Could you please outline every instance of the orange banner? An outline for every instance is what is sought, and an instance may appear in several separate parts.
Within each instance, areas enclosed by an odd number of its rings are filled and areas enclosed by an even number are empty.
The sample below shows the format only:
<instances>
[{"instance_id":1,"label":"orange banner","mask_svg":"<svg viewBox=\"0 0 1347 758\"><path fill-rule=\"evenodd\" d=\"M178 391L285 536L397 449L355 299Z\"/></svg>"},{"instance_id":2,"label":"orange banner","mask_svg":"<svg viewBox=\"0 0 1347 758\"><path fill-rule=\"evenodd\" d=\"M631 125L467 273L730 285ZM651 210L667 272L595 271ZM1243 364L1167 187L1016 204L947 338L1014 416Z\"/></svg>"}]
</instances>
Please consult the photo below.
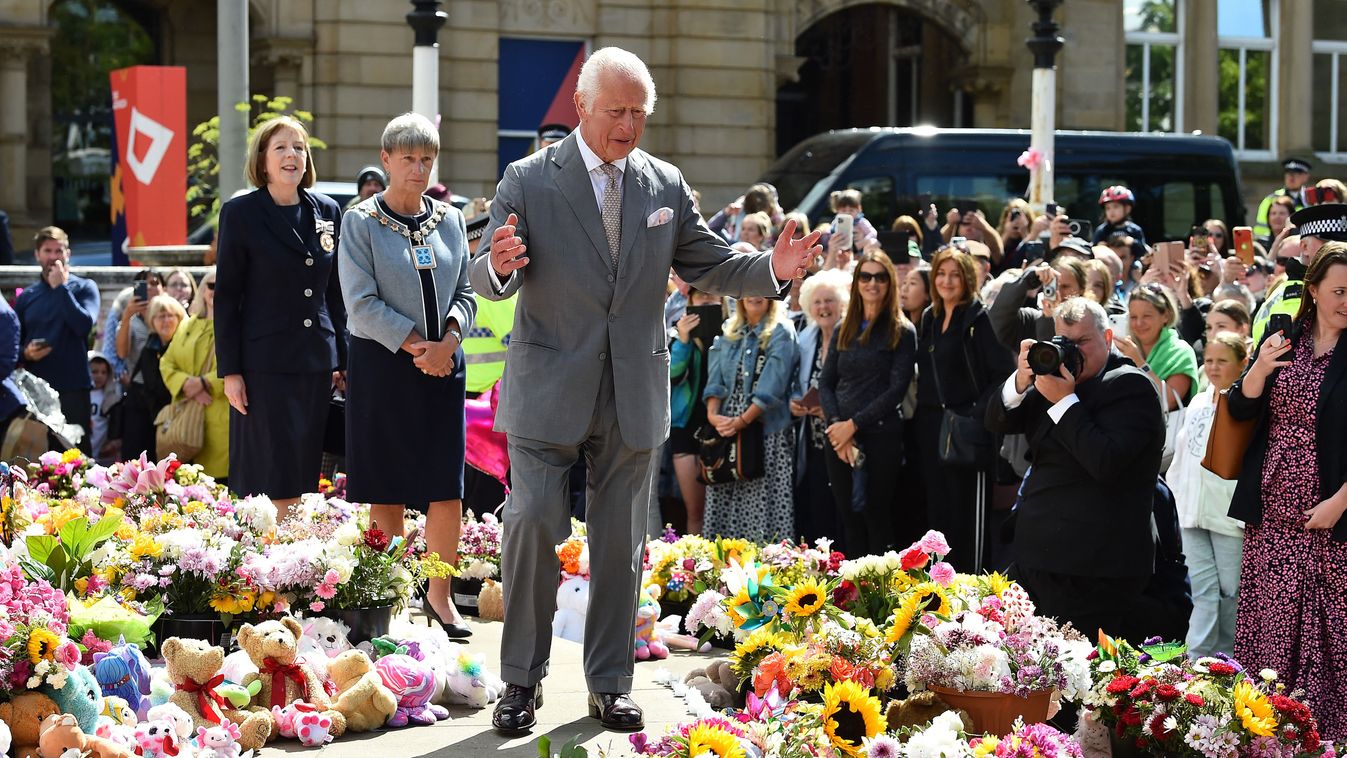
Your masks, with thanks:
<instances>
[{"instance_id":1,"label":"orange banner","mask_svg":"<svg viewBox=\"0 0 1347 758\"><path fill-rule=\"evenodd\" d=\"M114 220L121 210L125 218L126 244L133 246L185 244L187 232L186 175L187 130L186 121L186 71L183 67L135 66L110 72L117 149L112 179L113 210Z\"/></svg>"}]
</instances>

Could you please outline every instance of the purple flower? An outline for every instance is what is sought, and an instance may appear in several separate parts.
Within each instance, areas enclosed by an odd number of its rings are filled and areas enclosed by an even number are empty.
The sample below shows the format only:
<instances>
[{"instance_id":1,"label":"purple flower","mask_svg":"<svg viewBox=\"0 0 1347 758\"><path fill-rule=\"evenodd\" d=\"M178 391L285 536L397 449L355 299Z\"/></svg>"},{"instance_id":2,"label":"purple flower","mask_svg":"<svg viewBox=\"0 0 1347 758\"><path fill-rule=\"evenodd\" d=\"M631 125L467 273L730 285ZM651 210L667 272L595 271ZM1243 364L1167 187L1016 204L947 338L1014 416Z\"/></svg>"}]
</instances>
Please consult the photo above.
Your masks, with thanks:
<instances>
[{"instance_id":1,"label":"purple flower","mask_svg":"<svg viewBox=\"0 0 1347 758\"><path fill-rule=\"evenodd\" d=\"M642 755L647 754L648 736L643 732L639 732L629 735L629 740L634 752Z\"/></svg>"}]
</instances>

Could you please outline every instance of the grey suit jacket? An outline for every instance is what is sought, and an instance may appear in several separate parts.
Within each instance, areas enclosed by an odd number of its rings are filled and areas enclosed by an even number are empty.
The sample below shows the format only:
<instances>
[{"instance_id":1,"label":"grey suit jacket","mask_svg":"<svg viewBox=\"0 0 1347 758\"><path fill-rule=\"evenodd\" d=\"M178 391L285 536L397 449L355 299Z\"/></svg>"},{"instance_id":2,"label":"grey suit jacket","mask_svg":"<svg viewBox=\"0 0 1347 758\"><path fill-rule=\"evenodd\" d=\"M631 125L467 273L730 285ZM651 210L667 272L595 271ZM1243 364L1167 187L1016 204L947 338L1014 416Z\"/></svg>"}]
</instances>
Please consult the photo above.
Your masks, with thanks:
<instances>
[{"instance_id":1,"label":"grey suit jacket","mask_svg":"<svg viewBox=\"0 0 1347 758\"><path fill-rule=\"evenodd\" d=\"M475 291L490 300L519 295L495 425L496 430L546 443L573 444L583 439L591 425L602 374L612 368L618 422L624 442L632 449L653 449L667 439L669 427L669 359L663 312L670 266L696 289L719 295L782 297L771 269L770 254L738 254L708 228L694 209L690 191L678 169L637 149L630 154L622 183L622 227L618 270L613 274L599 208L577 144L580 132L510 165L498 187L489 224L468 272ZM519 217L518 234L527 246L529 264L497 291L491 278L490 238L511 212ZM671 211L670 222L647 227L648 219L663 207Z\"/></svg>"}]
</instances>

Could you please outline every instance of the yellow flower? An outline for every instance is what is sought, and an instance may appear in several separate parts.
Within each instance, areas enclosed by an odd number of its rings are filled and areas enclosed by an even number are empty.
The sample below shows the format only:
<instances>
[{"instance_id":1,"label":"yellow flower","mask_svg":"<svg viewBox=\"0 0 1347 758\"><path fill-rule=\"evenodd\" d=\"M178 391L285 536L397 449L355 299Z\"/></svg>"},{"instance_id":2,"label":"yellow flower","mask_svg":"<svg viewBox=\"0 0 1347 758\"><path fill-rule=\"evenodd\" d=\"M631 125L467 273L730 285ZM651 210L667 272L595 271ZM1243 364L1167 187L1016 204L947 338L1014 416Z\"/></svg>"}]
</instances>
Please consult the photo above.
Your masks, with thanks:
<instances>
[{"instance_id":1,"label":"yellow flower","mask_svg":"<svg viewBox=\"0 0 1347 758\"><path fill-rule=\"evenodd\" d=\"M891 575L890 582L890 586L894 593L900 594L905 592L915 585L916 581L904 571L898 571Z\"/></svg>"},{"instance_id":2,"label":"yellow flower","mask_svg":"<svg viewBox=\"0 0 1347 758\"><path fill-rule=\"evenodd\" d=\"M986 756L994 756L999 743L998 738L991 736L987 736L980 739L977 745L973 748L972 755L979 758Z\"/></svg>"},{"instance_id":3,"label":"yellow flower","mask_svg":"<svg viewBox=\"0 0 1347 758\"><path fill-rule=\"evenodd\" d=\"M188 502L182 509L185 514L193 514L203 511L207 508L204 503L200 501L193 500Z\"/></svg>"},{"instance_id":4,"label":"yellow flower","mask_svg":"<svg viewBox=\"0 0 1347 758\"><path fill-rule=\"evenodd\" d=\"M828 684L824 691L822 721L825 733L835 749L849 756L859 756L863 739L871 738L884 731L887 726L879 699L869 694L868 690L853 681L848 680L837 684Z\"/></svg>"},{"instance_id":5,"label":"yellow flower","mask_svg":"<svg viewBox=\"0 0 1347 758\"><path fill-rule=\"evenodd\" d=\"M789 643L785 638L764 627L756 630L749 634L743 641L739 642L729 660L733 671L741 677L746 677L752 673L752 669L765 654L784 649Z\"/></svg>"},{"instance_id":6,"label":"yellow flower","mask_svg":"<svg viewBox=\"0 0 1347 758\"><path fill-rule=\"evenodd\" d=\"M949 598L944 588L933 582L925 582L917 586L913 591L914 595L918 598L917 605L918 614L930 613L944 617L951 616L951 606Z\"/></svg>"},{"instance_id":7,"label":"yellow flower","mask_svg":"<svg viewBox=\"0 0 1347 758\"><path fill-rule=\"evenodd\" d=\"M69 463L77 461L82 458L82 452L75 448L73 448L66 451L62 454L61 461L63 463Z\"/></svg>"},{"instance_id":8,"label":"yellow flower","mask_svg":"<svg viewBox=\"0 0 1347 758\"><path fill-rule=\"evenodd\" d=\"M152 536L145 534L138 534L129 549L129 553L132 559L137 561L146 558L157 558L162 556L163 548Z\"/></svg>"},{"instance_id":9,"label":"yellow flower","mask_svg":"<svg viewBox=\"0 0 1347 758\"><path fill-rule=\"evenodd\" d=\"M27 646L28 657L31 663L36 664L43 660L54 660L55 652L61 643L61 637L44 628L38 627L31 630Z\"/></svg>"},{"instance_id":10,"label":"yellow flower","mask_svg":"<svg viewBox=\"0 0 1347 758\"><path fill-rule=\"evenodd\" d=\"M213 596L210 602L211 607L218 612L234 615L250 612L256 604L257 594L254 590L244 589L237 592L237 594L229 593Z\"/></svg>"},{"instance_id":11,"label":"yellow flower","mask_svg":"<svg viewBox=\"0 0 1347 758\"><path fill-rule=\"evenodd\" d=\"M719 539L718 544L719 549L727 564L730 560L735 560L742 564L748 559L753 558L756 551L754 545L743 539Z\"/></svg>"},{"instance_id":12,"label":"yellow flower","mask_svg":"<svg viewBox=\"0 0 1347 758\"><path fill-rule=\"evenodd\" d=\"M87 593L88 581L88 577L82 577L75 580L74 585L77 595L82 596Z\"/></svg>"},{"instance_id":13,"label":"yellow flower","mask_svg":"<svg viewBox=\"0 0 1347 758\"><path fill-rule=\"evenodd\" d=\"M787 597L784 610L793 617L810 617L819 612L825 605L827 601L827 590L813 577L792 588Z\"/></svg>"},{"instance_id":14,"label":"yellow flower","mask_svg":"<svg viewBox=\"0 0 1347 758\"><path fill-rule=\"evenodd\" d=\"M129 523L123 523L114 533L114 537L123 542L132 542L137 534L135 526Z\"/></svg>"},{"instance_id":15,"label":"yellow flower","mask_svg":"<svg viewBox=\"0 0 1347 758\"><path fill-rule=\"evenodd\" d=\"M1005 590L1010 586L1011 582L1007 577L996 571L985 576L988 592L992 595L1000 597Z\"/></svg>"},{"instance_id":16,"label":"yellow flower","mask_svg":"<svg viewBox=\"0 0 1347 758\"><path fill-rule=\"evenodd\" d=\"M916 592L907 596L893 612L885 637L885 642L890 645L898 643L901 639L909 633L918 617L918 609L921 598Z\"/></svg>"},{"instance_id":17,"label":"yellow flower","mask_svg":"<svg viewBox=\"0 0 1347 758\"><path fill-rule=\"evenodd\" d=\"M688 737L688 756L714 755L718 758L745 758L745 752L737 737L717 724L698 723L689 730Z\"/></svg>"},{"instance_id":18,"label":"yellow flower","mask_svg":"<svg viewBox=\"0 0 1347 758\"><path fill-rule=\"evenodd\" d=\"M1234 687L1234 707L1236 715L1240 718L1245 729L1252 734L1259 736L1272 736L1276 730L1277 722L1271 704L1263 693L1255 688L1249 680L1242 680Z\"/></svg>"},{"instance_id":19,"label":"yellow flower","mask_svg":"<svg viewBox=\"0 0 1347 758\"><path fill-rule=\"evenodd\" d=\"M891 689L895 684L895 676L893 670L890 666L885 666L879 670L875 678L875 689L881 692L886 692Z\"/></svg>"}]
</instances>

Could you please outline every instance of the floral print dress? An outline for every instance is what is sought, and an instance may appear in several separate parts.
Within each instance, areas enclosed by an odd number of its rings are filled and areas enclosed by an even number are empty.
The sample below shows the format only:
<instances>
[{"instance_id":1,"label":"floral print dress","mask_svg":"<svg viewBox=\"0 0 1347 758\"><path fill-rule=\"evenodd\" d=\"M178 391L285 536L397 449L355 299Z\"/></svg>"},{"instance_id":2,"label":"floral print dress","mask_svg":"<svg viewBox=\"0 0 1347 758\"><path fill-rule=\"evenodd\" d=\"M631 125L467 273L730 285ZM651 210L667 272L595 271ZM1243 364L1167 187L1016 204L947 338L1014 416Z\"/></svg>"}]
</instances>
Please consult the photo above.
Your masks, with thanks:
<instances>
[{"instance_id":1,"label":"floral print dress","mask_svg":"<svg viewBox=\"0 0 1347 758\"><path fill-rule=\"evenodd\" d=\"M1317 402L1333 350L1316 358L1309 329L1296 347L1291 365L1284 367L1272 388L1268 445L1262 474L1263 516L1261 525L1247 525L1239 589L1235 658L1254 674L1265 667L1275 670L1291 689L1301 689L1317 720L1324 740L1347 740L1347 620L1347 543L1333 541L1330 530L1305 530L1305 512L1321 502L1320 481L1316 458Z\"/></svg>"}]
</instances>

